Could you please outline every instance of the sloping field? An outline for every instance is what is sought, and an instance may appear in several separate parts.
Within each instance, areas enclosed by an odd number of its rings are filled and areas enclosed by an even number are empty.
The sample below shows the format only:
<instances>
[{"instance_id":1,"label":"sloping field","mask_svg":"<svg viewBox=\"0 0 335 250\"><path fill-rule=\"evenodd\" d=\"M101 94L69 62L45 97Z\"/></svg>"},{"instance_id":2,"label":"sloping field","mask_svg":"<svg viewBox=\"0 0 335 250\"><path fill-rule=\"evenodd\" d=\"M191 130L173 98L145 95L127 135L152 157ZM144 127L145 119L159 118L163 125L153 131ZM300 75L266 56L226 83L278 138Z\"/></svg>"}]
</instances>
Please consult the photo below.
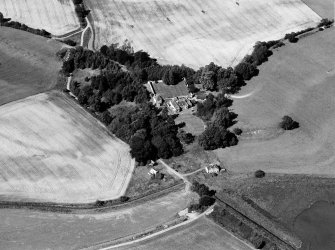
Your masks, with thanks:
<instances>
[{"instance_id":1,"label":"sloping field","mask_svg":"<svg viewBox=\"0 0 335 250\"><path fill-rule=\"evenodd\" d=\"M241 99L235 99L232 108L239 116L237 126L243 129L271 129L278 125L283 115L289 115L299 122L301 127L296 130L286 132L272 139L266 140L252 139L241 141L238 146L216 151L218 156L231 170L247 172L262 169L268 172L315 174L335 176L335 159L334 155L335 147L335 134L334 130L335 124L335 60L334 56L335 52L334 27L325 31L317 33L302 39L296 44L288 44L277 51L265 64L260 67L260 75L251 80L242 90L241 95L251 93L251 95Z\"/></svg>"},{"instance_id":2,"label":"sloping field","mask_svg":"<svg viewBox=\"0 0 335 250\"><path fill-rule=\"evenodd\" d=\"M256 41L278 39L288 32L300 30L312 26L321 18L299 0L212 0L208 1L196 0L102 0L98 1L92 0L86 0L88 8L92 10L98 46L117 42L122 43L125 39L129 39L136 50L142 49L149 52L152 56L158 58L161 63L172 64L184 64L197 68L212 61L220 65L225 66L238 63L252 47Z\"/></svg>"},{"instance_id":3,"label":"sloping field","mask_svg":"<svg viewBox=\"0 0 335 250\"><path fill-rule=\"evenodd\" d=\"M13 21L17 21L25 24L33 28L44 29L53 34L54 35L61 35L67 33L80 27L79 22L75 14L74 7L72 0L23 0L0 0L0 12L2 12L5 17L10 17Z\"/></svg>"},{"instance_id":4,"label":"sloping field","mask_svg":"<svg viewBox=\"0 0 335 250\"><path fill-rule=\"evenodd\" d=\"M205 249L216 250L251 250L253 248L235 237L207 218L201 218L189 225L174 229L157 237L150 239L149 240L125 247L119 248L121 249L153 250L183 250L188 249L201 250Z\"/></svg>"},{"instance_id":5,"label":"sloping field","mask_svg":"<svg viewBox=\"0 0 335 250\"><path fill-rule=\"evenodd\" d=\"M173 219L179 211L183 210L187 206L190 201L188 194L184 191L169 193L165 196L134 207L130 207L101 214L64 214L40 212L31 210L18 209L1 209L0 218L2 222L0 225L0 249L21 250L34 250L57 249L61 250L66 249L81 249L127 236L145 231L147 229L154 228L167 222Z\"/></svg>"},{"instance_id":6,"label":"sloping field","mask_svg":"<svg viewBox=\"0 0 335 250\"><path fill-rule=\"evenodd\" d=\"M26 32L5 27L0 27L0 105L32 95L46 90L51 88L56 84L58 73L61 67L61 62L57 60L55 54L61 48L62 44L52 40Z\"/></svg>"},{"instance_id":7,"label":"sloping field","mask_svg":"<svg viewBox=\"0 0 335 250\"><path fill-rule=\"evenodd\" d=\"M134 166L134 161L130 156L128 146L116 138L112 138L103 126L98 123L93 117L74 102L63 95L55 93L53 94L41 94L4 105L0 107L0 136L1 140L0 151L0 194L4 199L49 201L50 202L93 202L99 199L113 199L123 195L129 182Z\"/></svg>"},{"instance_id":8,"label":"sloping field","mask_svg":"<svg viewBox=\"0 0 335 250\"><path fill-rule=\"evenodd\" d=\"M303 2L307 5L314 11L319 15L324 18L334 19L335 13L335 4L334 0L321 0L323 1L317 0L303 0Z\"/></svg>"}]
</instances>

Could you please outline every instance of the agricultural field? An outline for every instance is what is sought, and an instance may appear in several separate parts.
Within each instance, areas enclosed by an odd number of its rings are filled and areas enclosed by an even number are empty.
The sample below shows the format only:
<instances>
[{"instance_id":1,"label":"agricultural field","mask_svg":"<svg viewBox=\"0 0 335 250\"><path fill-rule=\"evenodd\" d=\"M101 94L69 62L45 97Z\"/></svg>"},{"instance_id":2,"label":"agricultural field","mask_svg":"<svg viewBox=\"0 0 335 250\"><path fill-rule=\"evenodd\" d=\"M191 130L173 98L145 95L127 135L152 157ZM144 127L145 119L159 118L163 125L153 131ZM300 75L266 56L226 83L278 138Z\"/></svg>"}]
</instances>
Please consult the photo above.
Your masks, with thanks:
<instances>
[{"instance_id":1,"label":"agricultural field","mask_svg":"<svg viewBox=\"0 0 335 250\"><path fill-rule=\"evenodd\" d=\"M144 0L103 0L99 1L86 0L87 7L92 11L96 35L96 44L99 48L102 44L122 43L127 39L131 41L134 49L147 51L161 63L168 64L184 64L196 68L203 66L211 62L224 66L237 64L252 48L255 43L260 40L272 40L282 38L284 34L313 26L320 20L320 16L315 13L300 0L277 0L273 1L261 0L246 0L230 1L214 0L210 1L192 0L183 1L175 0L152 1Z\"/></svg>"},{"instance_id":2,"label":"agricultural field","mask_svg":"<svg viewBox=\"0 0 335 250\"><path fill-rule=\"evenodd\" d=\"M186 208L190 200L189 192L179 191L140 205L130 207L120 210L112 210L105 213L93 214L63 214L20 209L1 209L0 218L2 222L0 226L0 248L13 250L20 249L42 250L47 249L81 249L117 239L141 232L147 229L155 228L175 218L178 212Z\"/></svg>"},{"instance_id":3,"label":"agricultural field","mask_svg":"<svg viewBox=\"0 0 335 250\"><path fill-rule=\"evenodd\" d=\"M334 1L332 0L321 0L323 1L317 0L303 0L303 2L307 5L314 11L323 18L334 19L335 13L335 8Z\"/></svg>"},{"instance_id":4,"label":"agricultural field","mask_svg":"<svg viewBox=\"0 0 335 250\"><path fill-rule=\"evenodd\" d=\"M0 175L1 179L0 192L2 199L9 200L25 200L72 203L94 202L98 199L115 199L124 194L130 180L134 166L134 159L130 158L129 146L109 134L106 129L92 116L65 95L56 93L41 94L0 106L1 141L0 152Z\"/></svg>"},{"instance_id":5,"label":"agricultural field","mask_svg":"<svg viewBox=\"0 0 335 250\"><path fill-rule=\"evenodd\" d=\"M232 108L238 115L236 126L240 127L246 131L254 130L275 131L283 115L289 115L301 124L298 129L281 133L274 137L261 139L257 138L241 139L238 145L230 148L217 150L217 155L230 171L243 172L251 172L261 168L267 172L294 174L311 174L331 176L335 176L334 161L335 134L333 129L335 125L335 87L334 83L335 77L335 60L333 56L335 52L334 27L303 38L296 44L288 44L274 53L265 64L260 67L260 74L247 83L239 94L245 98L235 99Z\"/></svg>"},{"instance_id":6,"label":"agricultural field","mask_svg":"<svg viewBox=\"0 0 335 250\"><path fill-rule=\"evenodd\" d=\"M59 42L31 34L30 33L5 27L1 27L0 38L0 105L51 89L57 84L58 73L61 67L61 62L57 60L55 53L63 46Z\"/></svg>"},{"instance_id":7,"label":"agricultural field","mask_svg":"<svg viewBox=\"0 0 335 250\"><path fill-rule=\"evenodd\" d=\"M219 250L251 250L253 248L237 238L207 218L202 218L189 225L174 229L164 234L142 242L119 248L125 250L137 249L138 250L178 250L191 249L200 250L204 249Z\"/></svg>"},{"instance_id":8,"label":"agricultural field","mask_svg":"<svg viewBox=\"0 0 335 250\"><path fill-rule=\"evenodd\" d=\"M39 29L43 29L55 35L62 35L70 32L79 28L80 28L79 22L74 10L74 5L72 0L50 0L46 1L40 0L0 0L0 12L2 12L4 16L12 19L12 21L17 21L25 24L30 27Z\"/></svg>"}]
</instances>

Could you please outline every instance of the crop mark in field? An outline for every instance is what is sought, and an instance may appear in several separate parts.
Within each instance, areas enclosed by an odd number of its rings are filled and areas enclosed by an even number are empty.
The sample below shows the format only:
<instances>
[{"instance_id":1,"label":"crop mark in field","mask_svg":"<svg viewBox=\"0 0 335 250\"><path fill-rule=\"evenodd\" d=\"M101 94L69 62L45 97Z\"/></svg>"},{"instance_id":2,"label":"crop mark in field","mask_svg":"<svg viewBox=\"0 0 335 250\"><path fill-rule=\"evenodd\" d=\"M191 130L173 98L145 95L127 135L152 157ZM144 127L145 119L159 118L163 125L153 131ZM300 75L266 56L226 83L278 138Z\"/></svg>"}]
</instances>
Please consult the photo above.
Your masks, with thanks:
<instances>
[{"instance_id":1,"label":"crop mark in field","mask_svg":"<svg viewBox=\"0 0 335 250\"><path fill-rule=\"evenodd\" d=\"M109 135L105 128L83 109L71 100L58 93L41 94L4 105L0 107L0 125L2 129L0 135L2 143L0 147L0 177L6 181L0 183L0 195L4 196L8 195L8 199L15 198L57 202L92 202L98 199L113 199L123 195L129 182L134 166L134 161L130 156L128 145Z\"/></svg>"},{"instance_id":2,"label":"crop mark in field","mask_svg":"<svg viewBox=\"0 0 335 250\"><path fill-rule=\"evenodd\" d=\"M0 0L0 9L4 16L10 18L14 21L17 21L25 24L31 27L40 29L44 29L56 35L60 35L69 32L78 28L79 26L79 22L75 14L74 7L72 0L61 0L63 1L53 0L44 1L38 0Z\"/></svg>"},{"instance_id":3,"label":"crop mark in field","mask_svg":"<svg viewBox=\"0 0 335 250\"><path fill-rule=\"evenodd\" d=\"M174 64L185 64L192 67L202 66L212 61L223 66L233 65L237 63L249 52L256 41L263 40L272 40L281 38L286 33L314 26L321 18L299 0L293 0L288 2L284 0L276 0L271 2L264 0L243 0L238 7L234 1L226 1L216 0L205 2L198 0L179 1L173 0L156 1L132 0L117 0L113 1L103 0L99 1L87 0L87 4L96 18L95 22L97 46L107 43L121 43L127 38L132 41L132 45L135 50L142 49L150 53L154 57L165 63ZM120 18L124 21L116 26L115 21ZM206 14L200 12L206 9ZM137 23L133 28L128 27Z\"/></svg>"}]
</instances>

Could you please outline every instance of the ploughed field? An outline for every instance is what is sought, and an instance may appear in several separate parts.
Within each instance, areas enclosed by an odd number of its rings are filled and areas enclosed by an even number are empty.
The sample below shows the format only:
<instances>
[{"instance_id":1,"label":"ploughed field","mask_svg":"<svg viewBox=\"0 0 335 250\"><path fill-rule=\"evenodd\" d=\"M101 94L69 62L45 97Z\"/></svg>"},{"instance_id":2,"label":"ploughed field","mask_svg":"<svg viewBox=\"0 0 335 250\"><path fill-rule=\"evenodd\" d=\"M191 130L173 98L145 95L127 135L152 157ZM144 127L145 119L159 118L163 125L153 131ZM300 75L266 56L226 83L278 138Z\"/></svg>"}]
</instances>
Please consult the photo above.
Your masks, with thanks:
<instances>
[{"instance_id":1,"label":"ploughed field","mask_svg":"<svg viewBox=\"0 0 335 250\"><path fill-rule=\"evenodd\" d=\"M61 35L67 33L76 29L80 27L79 22L74 10L74 5L72 0L23 0L0 0L0 10L6 18L10 18L14 21L20 22L30 27L39 29L43 29L55 35Z\"/></svg>"},{"instance_id":2,"label":"ploughed field","mask_svg":"<svg viewBox=\"0 0 335 250\"><path fill-rule=\"evenodd\" d=\"M334 131L335 121L335 61L334 57L335 51L334 28L311 35L302 39L295 44L289 44L278 49L260 69L260 74L247 83L247 86L243 87L240 95L247 97L234 100L232 108L238 115L238 121L237 126L242 128L246 133L250 130L276 131L279 123L284 115L288 115L300 123L300 128L295 130L277 134L273 137L241 139L238 145L231 148L216 150L218 157L233 171L249 172L261 169L270 172L293 174L313 174L331 176L335 176L334 163L335 135Z\"/></svg>"},{"instance_id":3,"label":"ploughed field","mask_svg":"<svg viewBox=\"0 0 335 250\"><path fill-rule=\"evenodd\" d=\"M134 161L130 156L128 145L116 138L109 135L107 130L92 116L65 95L58 93L45 93L0 106L0 179L0 194L3 200L25 200L72 203L94 202L98 199L112 199L117 198L124 194L130 179L134 165Z\"/></svg>"},{"instance_id":4,"label":"ploughed field","mask_svg":"<svg viewBox=\"0 0 335 250\"><path fill-rule=\"evenodd\" d=\"M315 25L320 20L319 16L300 0L275 0L271 1L265 0L212 0L208 1L194 0L108 0L86 0L87 7L92 11L96 35L96 44L99 48L102 44L121 43L126 39L130 40L136 51L142 49L148 52L162 63L171 64L183 64L197 68L211 62L224 66L236 64L250 51L255 43L260 40L272 40L281 38L287 33L304 29Z\"/></svg>"},{"instance_id":5,"label":"ploughed field","mask_svg":"<svg viewBox=\"0 0 335 250\"><path fill-rule=\"evenodd\" d=\"M57 81L58 73L61 67L61 62L56 59L56 52L61 48L62 44L53 40L49 39L26 32L6 27L0 27L0 105L48 90L56 85Z\"/></svg>"}]
</instances>

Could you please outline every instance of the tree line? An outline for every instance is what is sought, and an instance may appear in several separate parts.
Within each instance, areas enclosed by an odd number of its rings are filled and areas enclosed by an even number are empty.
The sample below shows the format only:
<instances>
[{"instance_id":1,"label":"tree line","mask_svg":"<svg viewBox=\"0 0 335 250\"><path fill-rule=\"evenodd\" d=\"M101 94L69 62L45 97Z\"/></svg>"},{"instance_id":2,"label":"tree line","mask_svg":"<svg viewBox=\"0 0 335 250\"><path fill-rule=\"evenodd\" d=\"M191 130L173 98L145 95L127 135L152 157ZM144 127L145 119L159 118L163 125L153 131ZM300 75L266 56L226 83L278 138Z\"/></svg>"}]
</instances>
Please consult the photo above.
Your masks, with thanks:
<instances>
[{"instance_id":1,"label":"tree line","mask_svg":"<svg viewBox=\"0 0 335 250\"><path fill-rule=\"evenodd\" d=\"M0 13L0 26L10 27L16 29L21 30L32 33L36 35L42 36L47 38L51 38L51 34L43 29L35 29L28 26L19 22L13 21L11 21L11 18L5 18L1 12Z\"/></svg>"},{"instance_id":2,"label":"tree line","mask_svg":"<svg viewBox=\"0 0 335 250\"><path fill-rule=\"evenodd\" d=\"M83 0L73 0L73 2L75 6L75 12L79 20L80 24L80 25L82 28L86 27L87 23L85 19L90 12L90 10L86 10L84 5Z\"/></svg>"}]
</instances>

